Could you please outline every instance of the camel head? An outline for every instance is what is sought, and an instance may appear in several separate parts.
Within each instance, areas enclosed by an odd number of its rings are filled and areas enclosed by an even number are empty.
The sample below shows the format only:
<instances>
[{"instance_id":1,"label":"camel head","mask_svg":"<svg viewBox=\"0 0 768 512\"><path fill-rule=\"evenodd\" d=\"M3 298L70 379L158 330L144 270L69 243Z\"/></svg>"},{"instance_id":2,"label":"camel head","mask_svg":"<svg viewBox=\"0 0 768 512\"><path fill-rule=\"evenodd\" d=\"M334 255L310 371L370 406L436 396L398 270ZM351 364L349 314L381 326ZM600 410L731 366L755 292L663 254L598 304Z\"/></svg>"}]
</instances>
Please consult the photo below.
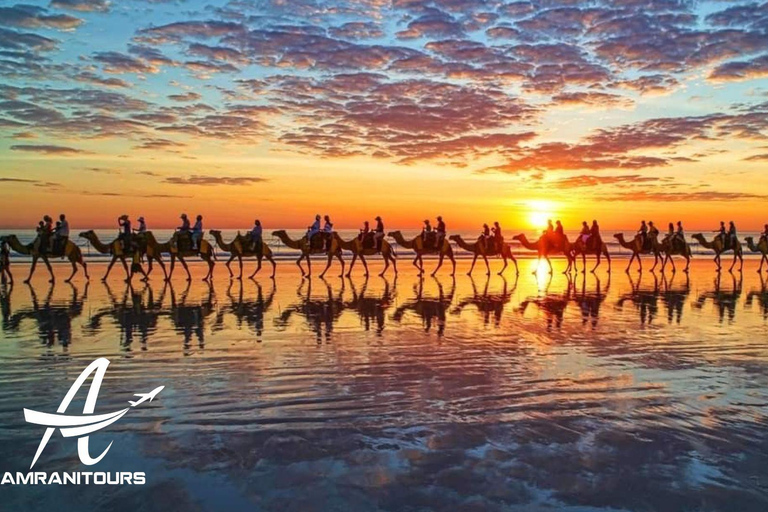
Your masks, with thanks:
<instances>
[{"instance_id":1,"label":"camel head","mask_svg":"<svg viewBox=\"0 0 768 512\"><path fill-rule=\"evenodd\" d=\"M94 231L92 230L86 230L88 231L81 232L78 236L82 238L89 239L93 238L96 236Z\"/></svg>"},{"instance_id":2,"label":"camel head","mask_svg":"<svg viewBox=\"0 0 768 512\"><path fill-rule=\"evenodd\" d=\"M287 232L284 230L279 230L272 232L272 235L278 237L283 236L287 236Z\"/></svg>"},{"instance_id":3,"label":"camel head","mask_svg":"<svg viewBox=\"0 0 768 512\"><path fill-rule=\"evenodd\" d=\"M697 233L692 235L692 238L700 241L705 240L704 236L700 233Z\"/></svg>"},{"instance_id":4,"label":"camel head","mask_svg":"<svg viewBox=\"0 0 768 512\"><path fill-rule=\"evenodd\" d=\"M217 236L221 234L221 232L220 230L210 229L209 232L212 235Z\"/></svg>"},{"instance_id":5,"label":"camel head","mask_svg":"<svg viewBox=\"0 0 768 512\"><path fill-rule=\"evenodd\" d=\"M451 240L457 242L461 239L461 236L457 234L454 234L449 236L449 240Z\"/></svg>"},{"instance_id":6,"label":"camel head","mask_svg":"<svg viewBox=\"0 0 768 512\"><path fill-rule=\"evenodd\" d=\"M393 231L386 234L388 235L386 236L391 237L395 237L401 234L400 231Z\"/></svg>"},{"instance_id":7,"label":"camel head","mask_svg":"<svg viewBox=\"0 0 768 512\"><path fill-rule=\"evenodd\" d=\"M526 237L523 233L516 235L512 237L513 240L520 241L524 238L526 238Z\"/></svg>"}]
</instances>

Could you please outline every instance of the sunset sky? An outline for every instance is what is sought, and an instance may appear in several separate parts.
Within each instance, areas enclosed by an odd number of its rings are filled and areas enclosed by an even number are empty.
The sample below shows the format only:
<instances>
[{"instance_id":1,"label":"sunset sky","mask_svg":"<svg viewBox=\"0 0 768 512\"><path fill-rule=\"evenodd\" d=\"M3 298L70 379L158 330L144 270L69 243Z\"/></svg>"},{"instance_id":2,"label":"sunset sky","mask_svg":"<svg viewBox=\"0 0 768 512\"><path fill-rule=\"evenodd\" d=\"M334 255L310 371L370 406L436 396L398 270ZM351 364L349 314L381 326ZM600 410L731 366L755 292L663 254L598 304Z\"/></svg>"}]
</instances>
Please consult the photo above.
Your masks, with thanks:
<instances>
[{"instance_id":1,"label":"sunset sky","mask_svg":"<svg viewBox=\"0 0 768 512\"><path fill-rule=\"evenodd\" d=\"M305 227L316 213L330 213L339 228L354 227L380 213L391 227L418 228L425 217L445 216L450 227L469 229L495 219L514 228L532 228L551 215L575 230L582 219L598 218L605 229L633 227L644 217L662 223L682 219L690 229L714 229L718 220L735 220L742 230L760 228L768 219L768 3L676 0L642 1L351 0L171 1L52 0L0 6L0 228L31 228L43 214L67 213L74 227L109 227L121 213L146 217L150 228L173 227L182 211L206 216L206 227L248 227L256 216L268 227Z\"/></svg>"}]
</instances>

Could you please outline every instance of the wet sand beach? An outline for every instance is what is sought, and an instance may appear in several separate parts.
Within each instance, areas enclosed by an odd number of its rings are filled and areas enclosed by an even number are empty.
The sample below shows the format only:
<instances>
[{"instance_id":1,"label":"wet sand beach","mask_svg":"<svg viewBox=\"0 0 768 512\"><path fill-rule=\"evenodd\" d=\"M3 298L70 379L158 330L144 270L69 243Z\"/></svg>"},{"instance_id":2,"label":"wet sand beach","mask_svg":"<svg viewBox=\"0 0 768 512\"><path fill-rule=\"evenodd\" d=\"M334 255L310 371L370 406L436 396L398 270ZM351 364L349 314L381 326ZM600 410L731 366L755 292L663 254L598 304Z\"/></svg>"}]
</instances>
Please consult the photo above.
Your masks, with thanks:
<instances>
[{"instance_id":1,"label":"wet sand beach","mask_svg":"<svg viewBox=\"0 0 768 512\"><path fill-rule=\"evenodd\" d=\"M42 267L29 286L21 283L27 264L15 264L16 285L0 290L0 450L6 471L27 471L44 429L24 423L22 408L53 412L80 371L98 356L111 359L95 412L121 409L132 394L166 386L156 400L91 437L92 454L114 442L99 471L146 471L145 487L3 487L3 510L47 510L96 504L99 510L167 510L170 505L187 510L392 510L767 510L768 498L768 276L756 274L757 261L748 260L743 273L715 273L711 259L696 258L689 273L623 273L625 261L616 260L613 271L567 278L558 259L554 275L531 275L536 260L520 260L520 275L485 276L481 265L472 278L465 275L469 261L458 261L455 280L444 269L437 277L418 278L409 261L400 260L400 276L377 277L381 262L370 261L371 277L338 278L338 266L324 279L305 280L292 262L279 262L276 280L269 279L267 267L255 280L231 281L219 264L212 284L201 282L203 266L191 263L194 280L188 283L180 271L168 285L157 275L148 283L124 284L120 268L103 284L104 263L90 262L91 282L62 283L67 268L55 266L58 282L51 286ZM41 455L41 471L74 471L80 467L75 442L56 434ZM84 391L70 405L72 411L83 411Z\"/></svg>"}]
</instances>

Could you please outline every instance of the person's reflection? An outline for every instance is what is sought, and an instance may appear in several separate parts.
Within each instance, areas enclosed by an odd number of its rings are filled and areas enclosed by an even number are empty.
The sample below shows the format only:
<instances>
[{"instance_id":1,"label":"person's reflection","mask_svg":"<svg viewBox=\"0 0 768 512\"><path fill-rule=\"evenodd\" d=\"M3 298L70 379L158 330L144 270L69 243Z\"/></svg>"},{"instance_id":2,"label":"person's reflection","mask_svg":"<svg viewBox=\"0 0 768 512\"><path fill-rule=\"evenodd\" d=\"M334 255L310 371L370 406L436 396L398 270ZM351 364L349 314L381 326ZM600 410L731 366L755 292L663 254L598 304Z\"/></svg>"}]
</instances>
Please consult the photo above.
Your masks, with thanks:
<instances>
[{"instance_id":1,"label":"person's reflection","mask_svg":"<svg viewBox=\"0 0 768 512\"><path fill-rule=\"evenodd\" d=\"M547 282L536 297L530 297L521 302L518 308L519 314L525 314L526 310L532 305L536 306L544 315L547 327L547 331L551 331L553 326L559 330L562 326L565 311L571 299L571 294L573 290L573 279L570 275L566 275L567 279L567 287L562 293L550 293L549 290L552 280L552 275L548 278Z\"/></svg>"},{"instance_id":2,"label":"person's reflection","mask_svg":"<svg viewBox=\"0 0 768 512\"><path fill-rule=\"evenodd\" d=\"M2 320L2 327L3 331L9 330L12 309L11 304L11 297L13 290L13 284L9 285L4 283L0 287L0 312Z\"/></svg>"},{"instance_id":3,"label":"person's reflection","mask_svg":"<svg viewBox=\"0 0 768 512\"><path fill-rule=\"evenodd\" d=\"M694 304L698 309L702 309L708 298L712 300L718 313L719 322L723 323L727 312L729 323L735 319L736 307L742 292L743 278L743 274L739 271L738 281L734 272L729 272L732 280L732 288L724 291L721 287L722 273L718 273L714 281L714 290L701 293Z\"/></svg>"},{"instance_id":4,"label":"person's reflection","mask_svg":"<svg viewBox=\"0 0 768 512\"><path fill-rule=\"evenodd\" d=\"M662 274L663 280L663 285L662 299L667 311L667 319L669 324L675 323L680 324L681 322L683 310L691 290L689 273L684 273L684 285L680 288L675 288L674 282L678 274L672 273L671 278L667 280L666 274Z\"/></svg>"},{"instance_id":5,"label":"person's reflection","mask_svg":"<svg viewBox=\"0 0 768 512\"><path fill-rule=\"evenodd\" d=\"M344 303L345 308L356 312L362 323L365 331L369 331L372 322L376 322L376 334L381 335L384 328L386 310L391 306L394 300L397 280L395 275L394 286L391 288L389 280L383 276L379 276L384 283L384 290L380 297L366 297L369 281L366 275L359 294L353 281L348 278L352 294L352 299Z\"/></svg>"},{"instance_id":6,"label":"person's reflection","mask_svg":"<svg viewBox=\"0 0 768 512\"><path fill-rule=\"evenodd\" d=\"M754 300L757 299L760 308L764 319L768 319L768 290L766 281L764 275L761 273L759 274L761 286L760 290L751 290L747 295L745 305L747 307L752 307Z\"/></svg>"},{"instance_id":7,"label":"person's reflection","mask_svg":"<svg viewBox=\"0 0 768 512\"><path fill-rule=\"evenodd\" d=\"M177 300L175 291L170 280L168 284L171 300L171 305L170 316L176 331L182 334L184 339L183 346L186 352L190 348L192 337L196 338L199 348L203 349L205 345L204 333L206 318L215 310L215 295L212 282L208 281L202 286L207 286L208 292L204 299L198 304L188 304L188 297L190 290L191 282L187 281L185 289L180 296L180 300Z\"/></svg>"},{"instance_id":8,"label":"person's reflection","mask_svg":"<svg viewBox=\"0 0 768 512\"><path fill-rule=\"evenodd\" d=\"M518 276L516 275L511 290L509 288L507 279L502 275L500 276L503 282L502 292L489 293L490 276L486 276L483 292L479 294L476 282L474 277L470 276L471 283L473 292L472 295L461 300L454 307L450 313L456 315L460 314L463 309L472 304L482 317L484 325L488 325L492 315L494 320L494 327L498 327L500 323L505 307L510 301L518 284Z\"/></svg>"},{"instance_id":9,"label":"person's reflection","mask_svg":"<svg viewBox=\"0 0 768 512\"><path fill-rule=\"evenodd\" d=\"M108 317L116 324L120 332L120 344L125 350L130 350L134 340L134 335L138 333L141 350L146 350L150 334L156 330L158 318L162 313L162 305L168 285L164 283L159 299L154 300L154 291L150 283L145 283L141 289L135 289L131 283L126 283L122 296L118 300L108 282L103 282L110 304L94 313L89 319L87 328L93 332L101 331L103 318Z\"/></svg>"},{"instance_id":10,"label":"person's reflection","mask_svg":"<svg viewBox=\"0 0 768 512\"><path fill-rule=\"evenodd\" d=\"M72 320L82 314L84 309L84 303L87 299L88 283L86 283L82 297L73 283L67 283L71 290L70 298L66 303L60 304L53 301L53 295L55 284L50 283L47 293L42 303L38 298L36 291L31 284L27 284L30 293L31 307L20 309L14 313L10 313L10 296L7 297L7 306L9 313L8 320L3 322L4 330L17 331L22 321L28 319L35 321L38 337L43 345L50 347L54 345L57 340L60 345L65 348L69 346L72 340Z\"/></svg>"},{"instance_id":11,"label":"person's reflection","mask_svg":"<svg viewBox=\"0 0 768 512\"><path fill-rule=\"evenodd\" d=\"M313 279L303 279L297 290L298 302L285 309L278 318L275 318L275 324L278 329L283 330L287 327L290 317L295 314L304 317L311 330L315 333L317 342L330 341L333 331L333 325L340 316L345 307L343 296L345 288L343 279L340 291L334 296L330 284L325 279L320 278L326 288L327 294L324 299L312 298L312 285ZM306 296L304 292L305 283L307 287Z\"/></svg>"},{"instance_id":12,"label":"person's reflection","mask_svg":"<svg viewBox=\"0 0 768 512\"><path fill-rule=\"evenodd\" d=\"M433 325L437 324L437 332L438 336L442 336L445 332L446 320L446 314L453 300L456 287L456 283L455 278L451 278L451 286L450 290L446 295L443 285L437 277L432 276L438 287L438 297L424 297L423 292L424 279L419 279L419 283L414 285L415 298L408 301L396 308L392 316L393 320L399 323L401 322L406 312L411 311L421 318L424 329L427 333L431 331Z\"/></svg>"},{"instance_id":13,"label":"person's reflection","mask_svg":"<svg viewBox=\"0 0 768 512\"><path fill-rule=\"evenodd\" d=\"M601 282L598 274L593 274L595 282L595 286L593 291L587 291L586 281L587 277L587 273L582 273L581 289L579 292L574 284L573 300L580 308L582 319L582 325L586 326L588 323L593 329L597 326L599 319L601 306L605 300L610 289L611 281L611 274L609 273L604 289L601 288Z\"/></svg>"},{"instance_id":14,"label":"person's reflection","mask_svg":"<svg viewBox=\"0 0 768 512\"><path fill-rule=\"evenodd\" d=\"M653 272L649 272L653 280L653 284L651 288L645 288L642 286L644 274L640 272L637 282L634 281L634 276L630 273L626 274L630 283L631 292L622 295L617 301L617 305L621 310L626 302L630 302L637 310L640 316L641 325L650 325L658 315L658 303L661 294L658 275Z\"/></svg>"},{"instance_id":15,"label":"person's reflection","mask_svg":"<svg viewBox=\"0 0 768 512\"><path fill-rule=\"evenodd\" d=\"M227 289L227 296L229 300L229 304L221 308L217 313L216 330L223 329L223 319L226 314L235 316L237 328L241 330L245 323L256 335L256 341L261 342L264 329L264 314L269 310L273 303L276 292L275 280L271 280L269 295L265 297L262 286L258 281L250 280L255 284L257 292L255 299L244 299L244 285L243 280L231 281ZM233 292L232 287L237 285L237 297Z\"/></svg>"}]
</instances>

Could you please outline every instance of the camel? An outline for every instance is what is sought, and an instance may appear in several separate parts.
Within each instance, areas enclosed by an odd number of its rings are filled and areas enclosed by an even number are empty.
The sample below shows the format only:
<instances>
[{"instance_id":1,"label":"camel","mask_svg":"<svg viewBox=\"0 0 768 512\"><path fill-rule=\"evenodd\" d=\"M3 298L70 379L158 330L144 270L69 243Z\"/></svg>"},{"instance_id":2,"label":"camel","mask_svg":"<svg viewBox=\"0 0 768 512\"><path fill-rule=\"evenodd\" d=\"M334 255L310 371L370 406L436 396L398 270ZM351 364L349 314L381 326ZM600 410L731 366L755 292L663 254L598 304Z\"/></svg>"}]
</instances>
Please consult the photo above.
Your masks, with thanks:
<instances>
[{"instance_id":1,"label":"camel","mask_svg":"<svg viewBox=\"0 0 768 512\"><path fill-rule=\"evenodd\" d=\"M385 264L384 268L379 275L381 278L386 273L391 261L395 275L397 275L396 254L391 244L385 240L381 240L381 250L378 250L374 241L374 246L369 248L363 248L363 242L358 236L349 241L345 241L340 238L341 249L349 251L353 253L353 258L351 262L346 276L350 277L357 258L359 257L365 269L365 276L369 277L368 267L364 256L369 255L381 254Z\"/></svg>"},{"instance_id":2,"label":"camel","mask_svg":"<svg viewBox=\"0 0 768 512\"><path fill-rule=\"evenodd\" d=\"M470 275L473 293L469 296L462 299L451 309L451 314L456 315L460 315L463 310L470 305L473 305L482 318L484 325L488 326L492 315L495 327L499 327L505 307L511 300L517 287L518 281L516 277L511 290L508 289L508 282L502 274L503 287L500 292L489 293L490 278L486 277L483 292L479 293L474 278Z\"/></svg>"},{"instance_id":3,"label":"camel","mask_svg":"<svg viewBox=\"0 0 768 512\"><path fill-rule=\"evenodd\" d=\"M234 240L229 243L224 242L220 230L209 230L210 234L213 236L215 241L222 250L230 253L230 257L225 264L230 275L230 279L235 276L230 267L232 261L237 257L240 271L237 279L242 279L243 265L243 257L257 257L257 267L249 277L251 279L262 269L262 259L265 258L273 265L273 271L271 277L274 278L276 271L276 264L273 258L272 252L266 242L262 242L261 254L259 254L253 249L250 239L238 233Z\"/></svg>"},{"instance_id":4,"label":"camel","mask_svg":"<svg viewBox=\"0 0 768 512\"><path fill-rule=\"evenodd\" d=\"M573 251L572 255L574 263L574 267L576 267L575 262L578 255L582 255L583 268L582 272L586 273L586 256L589 254L596 256L596 265L591 269L591 273L595 273L601 262L601 257L604 256L608 264L608 268L607 272L611 274L611 259L607 244L600 239L600 243L599 246L590 247L587 241L586 243L580 235L575 242L571 246Z\"/></svg>"},{"instance_id":5,"label":"camel","mask_svg":"<svg viewBox=\"0 0 768 512\"><path fill-rule=\"evenodd\" d=\"M45 253L41 253L36 247L36 243L34 242L25 245L20 242L16 235L9 235L2 238L9 244L12 250L19 254L32 256L32 261L29 276L23 283L29 283L34 272L39 259L42 259L48 269L50 276L49 282L55 282L55 277L48 258L52 255ZM89 278L87 266L84 260L80 248L70 240L68 240L62 255L53 255L56 256L66 257L72 266L72 273L65 281L69 284L78 271L77 264L82 266L87 281Z\"/></svg>"},{"instance_id":6,"label":"camel","mask_svg":"<svg viewBox=\"0 0 768 512\"><path fill-rule=\"evenodd\" d=\"M438 293L437 297L424 297L423 290L424 280L420 279L414 286L415 297L399 305L393 313L391 317L394 322L401 323L406 313L410 311L421 318L425 332L429 333L434 324L437 328L437 336L442 337L445 331L447 316L446 314L449 310L454 298L456 290L456 283L455 279L451 279L451 287L447 295L444 291L443 285L436 277L432 276L434 278L438 288Z\"/></svg>"},{"instance_id":7,"label":"camel","mask_svg":"<svg viewBox=\"0 0 768 512\"><path fill-rule=\"evenodd\" d=\"M716 263L718 272L722 269L721 262L721 255L726 252L733 250L734 254L732 264L729 269L730 272L735 265L737 258L740 260L740 266L739 271L742 271L743 267L743 252L741 243L737 240L735 246L727 249L724 246L722 239L718 236L713 239L713 241L707 241L701 233L697 233L692 237L699 242L702 247L712 250L715 252L714 262Z\"/></svg>"},{"instance_id":8,"label":"camel","mask_svg":"<svg viewBox=\"0 0 768 512\"><path fill-rule=\"evenodd\" d=\"M122 264L126 273L126 281L130 281L134 273L134 268L138 267L144 276L142 280L147 281L153 269L153 260L157 261L161 267L167 280L167 274L163 260L160 252L154 251L147 251L147 234L134 236L134 240L137 244L136 251L132 253L124 252L121 240L116 239L106 244L100 241L97 234L92 230L79 233L79 237L86 239L96 251L102 254L110 254L112 257L105 273L101 281L106 281L111 271L114 264L119 260ZM148 270L145 274L138 263L142 255L147 255ZM126 261L127 257L133 260L130 272Z\"/></svg>"},{"instance_id":9,"label":"camel","mask_svg":"<svg viewBox=\"0 0 768 512\"><path fill-rule=\"evenodd\" d=\"M760 253L761 255L760 265L757 271L758 273L762 273L763 264L768 262L768 241L763 235L760 239L757 245L755 245L753 237L745 237L745 239L747 246L750 251Z\"/></svg>"},{"instance_id":10,"label":"camel","mask_svg":"<svg viewBox=\"0 0 768 512\"><path fill-rule=\"evenodd\" d=\"M661 259L660 252L660 246L655 235L648 235L651 242L649 248L644 247L642 241L641 237L637 236L630 242L627 242L624 237L623 233L616 233L614 236L621 246L633 252L626 269L625 272L628 273L634 260L637 259L639 267L637 272L642 272L642 263L640 255L643 254L653 254L655 259L651 272L653 272Z\"/></svg>"},{"instance_id":11,"label":"camel","mask_svg":"<svg viewBox=\"0 0 768 512\"><path fill-rule=\"evenodd\" d=\"M352 292L352 299L344 301L343 305L346 310L354 311L358 316L366 332L370 330L372 322L375 322L376 326L375 332L377 336L381 335L384 329L385 317L386 311L395 303L397 280L396 275L392 287L386 277L380 276L384 282L384 289L380 296L372 297L367 297L368 283L368 278L364 280L361 291L358 293L354 283L350 278L349 284Z\"/></svg>"},{"instance_id":12,"label":"camel","mask_svg":"<svg viewBox=\"0 0 768 512\"><path fill-rule=\"evenodd\" d=\"M296 315L303 317L309 328L316 334L316 341L319 345L324 341L329 342L332 336L334 324L340 317L346 306L343 297L345 289L344 279L341 283L341 289L335 296L330 285L325 279L321 279L326 288L326 294L322 299L312 295L312 279L307 278L301 281L296 293L298 300L295 304L289 306L282 311L279 317L274 319L274 324L279 332L287 329L291 316ZM305 284L307 288L306 295L304 291Z\"/></svg>"},{"instance_id":13,"label":"camel","mask_svg":"<svg viewBox=\"0 0 768 512\"><path fill-rule=\"evenodd\" d=\"M175 236L170 240L160 244L155 238L152 232L149 231L145 233L147 247L146 252L148 259L151 257L159 258L161 253L168 253L171 259L170 264L170 268L165 280L169 281L173 274L176 258L181 263L187 275L187 282L192 280L185 257L198 256L208 264L208 272L202 281L208 281L213 278L214 261L216 258L213 246L206 240L201 240L198 250L189 249L183 250L178 250L178 245L174 243Z\"/></svg>"},{"instance_id":14,"label":"camel","mask_svg":"<svg viewBox=\"0 0 768 512\"><path fill-rule=\"evenodd\" d=\"M475 243L468 243L459 235L451 235L449 239L455 241L459 247L469 252L473 253L473 260L470 269L466 274L471 276L473 270L479 255L483 258L487 270L486 275L490 276L490 270L487 256L501 256L504 264L498 275L502 275L508 265L507 260L510 259L514 263L516 271L516 275L519 275L519 270L516 258L514 256L509 245L502 242L502 246L501 251L497 251L495 246L488 251L480 236Z\"/></svg>"},{"instance_id":15,"label":"camel","mask_svg":"<svg viewBox=\"0 0 768 512\"><path fill-rule=\"evenodd\" d=\"M261 284L254 280L256 288L256 298L244 298L243 282L239 281L239 288L236 296L232 292L233 281L231 280L226 293L230 303L221 305L218 309L214 326L214 330L220 330L223 326L224 317L228 314L233 316L236 320L237 329L242 329L243 325L248 326L254 333L256 342L261 343L264 329L264 315L271 307L274 301L276 293L276 285L273 279L270 292L265 296Z\"/></svg>"},{"instance_id":16,"label":"camel","mask_svg":"<svg viewBox=\"0 0 768 512\"><path fill-rule=\"evenodd\" d=\"M424 274L423 261L423 254L439 254L439 263L430 276L435 276L438 271L441 267L446 256L450 259L453 268L450 275L454 277L456 264L452 247L448 239L444 239L439 249L427 248L424 245L424 241L421 235L418 236L409 241L405 240L400 231L394 231L387 234L395 240L397 244L406 249L413 249L416 255L412 263L419 271L419 275Z\"/></svg>"},{"instance_id":17,"label":"camel","mask_svg":"<svg viewBox=\"0 0 768 512\"><path fill-rule=\"evenodd\" d=\"M566 256L568 264L566 269L562 274L567 274L571 272L573 260L571 253L571 244L568 242L567 237L563 236L564 240L559 249L555 247L546 239L546 235L542 235L537 241L532 243L528 240L526 235L521 233L512 238L517 241L526 249L537 252L539 263L543 255L549 266L549 273L552 274L553 268L549 257L550 251L561 252ZM538 273L538 264L536 269L533 273Z\"/></svg>"},{"instance_id":18,"label":"camel","mask_svg":"<svg viewBox=\"0 0 768 512\"><path fill-rule=\"evenodd\" d=\"M342 269L339 277L343 277L345 264L342 255L341 244L341 240L337 233L333 232L330 247L326 250L327 246L324 240L321 248L312 248L310 242L306 235L297 241L290 238L285 230L279 230L271 233L280 239L283 244L292 249L302 251L296 262L302 273L302 277L311 277L311 254L327 254L327 264L324 270L320 275L321 279L326 274L330 267L334 256L340 261ZM301 263L304 258L307 262L307 269L306 273Z\"/></svg>"},{"instance_id":19,"label":"camel","mask_svg":"<svg viewBox=\"0 0 768 512\"><path fill-rule=\"evenodd\" d=\"M714 281L714 289L710 291L700 293L697 299L693 304L696 309L702 309L708 299L711 299L717 310L720 324L724 322L727 313L729 322L733 322L736 312L736 308L743 290L743 275L740 271L738 281L735 275L731 271L732 286L730 290L724 290L721 286L721 280L722 274L718 272Z\"/></svg>"},{"instance_id":20,"label":"camel","mask_svg":"<svg viewBox=\"0 0 768 512\"><path fill-rule=\"evenodd\" d=\"M664 256L662 263L662 272L664 272L667 262L670 262L672 266L672 272L676 273L676 267L672 255L679 255L684 257L686 261L686 265L683 272L688 273L692 256L692 252L688 243L684 242L682 246L674 244L671 236L666 236L660 244L660 249Z\"/></svg>"}]
</instances>

